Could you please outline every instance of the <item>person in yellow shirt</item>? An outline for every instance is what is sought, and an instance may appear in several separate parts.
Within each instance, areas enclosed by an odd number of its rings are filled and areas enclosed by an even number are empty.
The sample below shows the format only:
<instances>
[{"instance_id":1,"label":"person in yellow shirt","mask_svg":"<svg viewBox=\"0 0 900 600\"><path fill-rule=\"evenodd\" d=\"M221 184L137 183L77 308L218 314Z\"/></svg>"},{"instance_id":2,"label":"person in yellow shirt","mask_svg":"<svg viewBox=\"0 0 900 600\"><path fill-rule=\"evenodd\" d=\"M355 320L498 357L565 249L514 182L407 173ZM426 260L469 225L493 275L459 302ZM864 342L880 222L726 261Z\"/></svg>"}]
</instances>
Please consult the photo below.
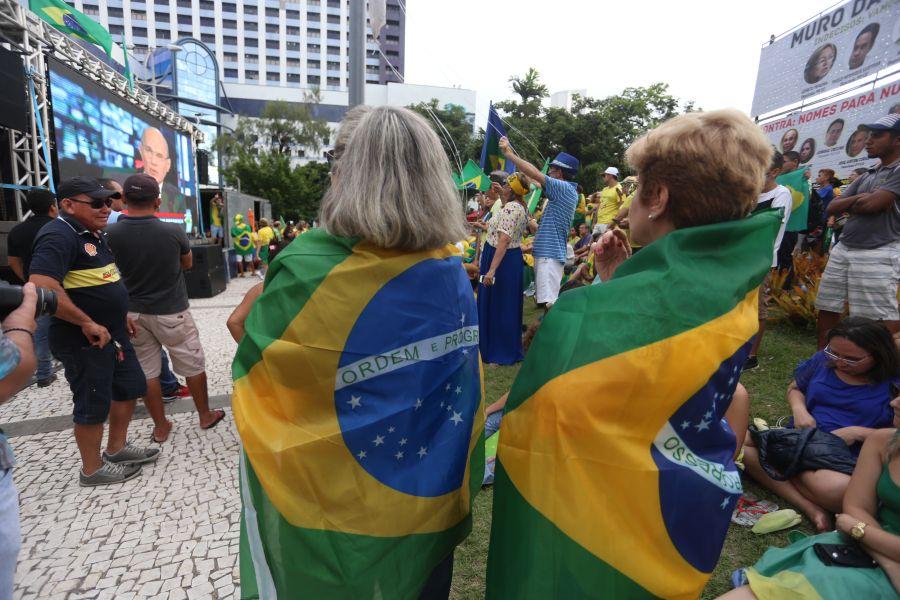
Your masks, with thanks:
<instances>
[{"instance_id":1,"label":"person in yellow shirt","mask_svg":"<svg viewBox=\"0 0 900 600\"><path fill-rule=\"evenodd\" d=\"M623 187L626 197L621 209L614 219L612 220L613 224L625 230L628 235L629 242L631 245L634 253L642 247L634 244L631 239L630 232L630 228L628 219L630 206L635 195L637 184L637 176L629 176L623 182Z\"/></svg>"},{"instance_id":2,"label":"person in yellow shirt","mask_svg":"<svg viewBox=\"0 0 900 600\"><path fill-rule=\"evenodd\" d=\"M210 205L210 230L211 236L218 244L222 244L224 240L223 215L224 211L224 202L220 194L216 194L212 199Z\"/></svg>"},{"instance_id":3,"label":"person in yellow shirt","mask_svg":"<svg viewBox=\"0 0 900 600\"><path fill-rule=\"evenodd\" d=\"M600 193L599 201L596 210L596 217L594 221L594 233L604 233L610 226L624 204L625 196L621 186L618 182L619 172L616 167L608 167L604 173L604 179L606 186Z\"/></svg>"}]
</instances>

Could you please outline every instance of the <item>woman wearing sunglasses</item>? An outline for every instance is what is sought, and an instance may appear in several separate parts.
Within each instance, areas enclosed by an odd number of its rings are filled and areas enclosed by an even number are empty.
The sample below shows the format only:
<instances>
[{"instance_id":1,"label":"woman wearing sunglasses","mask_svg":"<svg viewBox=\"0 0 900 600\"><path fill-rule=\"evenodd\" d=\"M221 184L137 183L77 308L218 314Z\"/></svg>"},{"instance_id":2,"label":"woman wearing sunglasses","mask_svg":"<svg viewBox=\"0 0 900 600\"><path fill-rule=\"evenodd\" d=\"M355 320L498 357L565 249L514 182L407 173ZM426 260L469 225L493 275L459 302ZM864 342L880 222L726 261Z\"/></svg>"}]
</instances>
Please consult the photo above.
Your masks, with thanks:
<instances>
[{"instance_id":1,"label":"woman wearing sunglasses","mask_svg":"<svg viewBox=\"0 0 900 600\"><path fill-rule=\"evenodd\" d=\"M791 409L793 426L799 428L815 427L841 437L856 453L867 437L880 428L891 427L893 415L890 403L896 392L896 384L900 379L900 364L891 335L881 323L861 317L849 317L841 322L828 333L828 345L799 366L788 388L787 399ZM771 479L761 467L757 450L748 435L745 448L745 464L748 472L755 480L801 509L821 532L832 528L831 514L839 513L850 476L826 469L802 472L789 480L781 482Z\"/></svg>"}]
</instances>

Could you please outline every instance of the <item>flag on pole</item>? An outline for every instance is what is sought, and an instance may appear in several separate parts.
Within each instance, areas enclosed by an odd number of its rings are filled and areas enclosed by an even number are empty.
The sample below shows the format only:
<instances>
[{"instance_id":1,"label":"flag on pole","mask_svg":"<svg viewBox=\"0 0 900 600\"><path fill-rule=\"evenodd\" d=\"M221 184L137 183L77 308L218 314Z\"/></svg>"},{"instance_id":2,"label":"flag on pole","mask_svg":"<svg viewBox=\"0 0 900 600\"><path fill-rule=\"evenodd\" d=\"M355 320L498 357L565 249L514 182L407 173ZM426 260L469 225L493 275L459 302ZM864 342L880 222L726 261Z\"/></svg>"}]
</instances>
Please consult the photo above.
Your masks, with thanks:
<instances>
[{"instance_id":1,"label":"flag on pole","mask_svg":"<svg viewBox=\"0 0 900 600\"><path fill-rule=\"evenodd\" d=\"M76 10L62 0L29 0L29 8L45 21L57 29L63 32L99 46L109 55L111 54L113 42L110 34L104 27L84 14Z\"/></svg>"},{"instance_id":2,"label":"flag on pole","mask_svg":"<svg viewBox=\"0 0 900 600\"><path fill-rule=\"evenodd\" d=\"M531 189L532 188L528 195L525 197L525 201L527 208L529 214L533 214L538 206L542 193L542 189L534 184L530 184ZM548 157L545 162L540 172L546 175L548 171L550 162Z\"/></svg>"},{"instance_id":3,"label":"flag on pole","mask_svg":"<svg viewBox=\"0 0 900 600\"><path fill-rule=\"evenodd\" d=\"M129 91L133 92L134 88L133 77L130 66L130 62L127 49L124 32L123 32L121 36L121 46L123 51L124 63L125 70L124 75L128 83Z\"/></svg>"},{"instance_id":4,"label":"flag on pole","mask_svg":"<svg viewBox=\"0 0 900 600\"><path fill-rule=\"evenodd\" d=\"M460 174L452 174L453 179L458 189L464 189L472 187L481 191L486 191L490 189L491 183L490 179L473 159L469 159Z\"/></svg>"},{"instance_id":5,"label":"flag on pole","mask_svg":"<svg viewBox=\"0 0 900 600\"><path fill-rule=\"evenodd\" d=\"M776 178L777 183L784 186L791 192L792 200L792 209L786 225L785 231L793 232L806 230L808 220L810 185L804 174L807 167L803 167L794 171L781 175Z\"/></svg>"},{"instance_id":6,"label":"flag on pole","mask_svg":"<svg viewBox=\"0 0 900 600\"><path fill-rule=\"evenodd\" d=\"M432 570L471 530L471 506L484 474L484 411L476 305L455 247L410 253L387 250L313 228L280 252L271 265L263 294L255 301L233 364L235 420L242 443L240 484L243 507L240 548L242 597L304 597L317 598L416 598Z\"/></svg>"},{"instance_id":7,"label":"flag on pole","mask_svg":"<svg viewBox=\"0 0 900 600\"><path fill-rule=\"evenodd\" d=\"M507 160L499 148L499 139L507 135L502 120L491 103L487 124L480 162L481 169L489 173L496 170L504 171L511 173L515 171L515 167L513 163Z\"/></svg>"},{"instance_id":8,"label":"flag on pole","mask_svg":"<svg viewBox=\"0 0 900 600\"><path fill-rule=\"evenodd\" d=\"M621 265L611 281L566 292L545 317L509 395L500 432L487 577L487 598L669 598L687 600L699 597L719 557L734 507L742 492L740 477L732 459L736 445L735 435L723 422L757 326L757 289L769 269L780 216L769 211L740 220L677 230L648 246Z\"/></svg>"}]
</instances>

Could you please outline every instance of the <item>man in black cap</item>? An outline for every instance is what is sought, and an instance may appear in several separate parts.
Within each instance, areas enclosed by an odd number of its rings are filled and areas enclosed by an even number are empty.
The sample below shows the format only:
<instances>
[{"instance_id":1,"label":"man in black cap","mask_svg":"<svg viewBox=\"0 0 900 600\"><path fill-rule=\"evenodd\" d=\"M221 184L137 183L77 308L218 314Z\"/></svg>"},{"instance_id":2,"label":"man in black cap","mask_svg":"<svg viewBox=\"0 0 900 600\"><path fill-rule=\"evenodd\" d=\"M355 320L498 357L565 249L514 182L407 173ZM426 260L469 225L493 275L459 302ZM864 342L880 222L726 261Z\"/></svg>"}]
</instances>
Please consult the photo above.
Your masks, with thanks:
<instances>
[{"instance_id":1,"label":"man in black cap","mask_svg":"<svg viewBox=\"0 0 900 600\"><path fill-rule=\"evenodd\" d=\"M868 131L866 149L869 158L878 158L882 162L854 180L841 195L830 202L826 214L836 217L846 213L850 215L843 227L839 241L832 250L817 293L819 347L824 348L827 332L840 320L845 304L849 304L850 315L882 320L895 335L900 329L900 314L897 303L898 265L900 261L900 114L891 114L861 128Z\"/></svg>"},{"instance_id":2,"label":"man in black cap","mask_svg":"<svg viewBox=\"0 0 900 600\"><path fill-rule=\"evenodd\" d=\"M127 319L128 295L102 229L106 226L114 191L101 186L97 180L89 177L75 177L59 184L58 194L61 217L42 227L35 241L29 280L39 286L54 290L58 298L58 309L51 323L49 339L51 351L63 364L73 395L74 434L82 460L79 482L83 487L123 482L138 475L142 464L158 459L159 450L140 448L126 441L127 430L137 399L146 394L145 378L129 338L135 331ZM110 425L106 451L100 453L104 425L108 416Z\"/></svg>"},{"instance_id":3,"label":"man in black cap","mask_svg":"<svg viewBox=\"0 0 900 600\"><path fill-rule=\"evenodd\" d=\"M205 359L197 328L190 312L183 270L192 267L192 253L185 230L177 224L162 222L156 215L161 203L159 183L148 174L136 174L127 178L122 187L129 214L108 229L109 240L129 293L129 318L136 326L134 344L147 384L145 404L154 422L152 440L160 444L168 438L172 425L165 417L160 384L161 360L160 351L163 346L168 350L175 372L185 377L198 413L200 428L212 428L226 416L224 410L211 411L209 407Z\"/></svg>"},{"instance_id":4,"label":"man in black cap","mask_svg":"<svg viewBox=\"0 0 900 600\"><path fill-rule=\"evenodd\" d=\"M29 191L26 198L26 204L32 216L10 229L7 239L7 246L9 266L22 281L28 281L28 276L34 240L41 228L58 217L55 194L45 189ZM52 356L49 349L48 336L50 317L45 315L36 319L37 326L34 333L34 346L38 362L36 376L38 387L47 387L57 379L52 369Z\"/></svg>"}]
</instances>

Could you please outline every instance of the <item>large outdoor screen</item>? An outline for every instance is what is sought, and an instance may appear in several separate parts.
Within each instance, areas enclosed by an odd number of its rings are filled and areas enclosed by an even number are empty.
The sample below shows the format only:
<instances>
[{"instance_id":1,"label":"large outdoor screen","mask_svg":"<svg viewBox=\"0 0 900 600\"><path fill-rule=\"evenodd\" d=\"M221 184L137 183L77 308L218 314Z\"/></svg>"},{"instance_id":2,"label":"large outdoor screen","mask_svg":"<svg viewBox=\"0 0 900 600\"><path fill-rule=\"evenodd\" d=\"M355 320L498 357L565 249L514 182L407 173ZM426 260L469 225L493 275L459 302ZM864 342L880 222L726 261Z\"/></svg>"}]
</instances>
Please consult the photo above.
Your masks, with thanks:
<instances>
[{"instance_id":1,"label":"large outdoor screen","mask_svg":"<svg viewBox=\"0 0 900 600\"><path fill-rule=\"evenodd\" d=\"M63 179L80 175L108 178L123 182L129 175L140 172L150 174L160 183L162 202L158 215L163 220L184 223L186 210L196 208L197 184L193 152L189 137L169 127L59 62L50 61L50 85L59 177Z\"/></svg>"}]
</instances>

